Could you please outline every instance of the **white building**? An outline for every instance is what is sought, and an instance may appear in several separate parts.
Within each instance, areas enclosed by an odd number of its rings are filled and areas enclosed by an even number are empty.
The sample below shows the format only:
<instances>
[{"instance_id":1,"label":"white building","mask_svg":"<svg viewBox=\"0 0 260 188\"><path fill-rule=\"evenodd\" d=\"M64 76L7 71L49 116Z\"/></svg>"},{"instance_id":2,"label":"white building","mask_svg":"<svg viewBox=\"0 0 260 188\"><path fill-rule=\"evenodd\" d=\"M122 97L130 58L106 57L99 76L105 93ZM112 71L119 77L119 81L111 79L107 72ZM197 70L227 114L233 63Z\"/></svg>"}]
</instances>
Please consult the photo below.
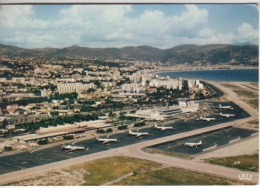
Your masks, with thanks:
<instances>
[{"instance_id":1,"label":"white building","mask_svg":"<svg viewBox=\"0 0 260 188\"><path fill-rule=\"evenodd\" d=\"M57 86L59 94L60 93L71 93L73 92L80 93L84 91L86 91L91 88L95 89L96 87L96 85L92 83L88 84L76 83L59 83Z\"/></svg>"},{"instance_id":2,"label":"white building","mask_svg":"<svg viewBox=\"0 0 260 188\"><path fill-rule=\"evenodd\" d=\"M159 80L161 79L154 79L150 81L149 86L152 87L158 87L156 88L164 86L165 87L168 89L177 89L182 90L182 81L175 79Z\"/></svg>"},{"instance_id":3,"label":"white building","mask_svg":"<svg viewBox=\"0 0 260 188\"><path fill-rule=\"evenodd\" d=\"M178 106L160 107L151 109L143 110L139 110L134 114L126 114L126 116L135 117L144 118L148 120L162 120L168 117L175 116L173 115L178 115L184 113L190 113L198 111L199 103L192 101L190 102L180 101Z\"/></svg>"},{"instance_id":4,"label":"white building","mask_svg":"<svg viewBox=\"0 0 260 188\"><path fill-rule=\"evenodd\" d=\"M0 78L0 82L5 82L6 80L6 78Z\"/></svg>"},{"instance_id":5,"label":"white building","mask_svg":"<svg viewBox=\"0 0 260 188\"><path fill-rule=\"evenodd\" d=\"M111 87L116 86L116 82L102 82L101 85L102 86L105 88L107 88Z\"/></svg>"},{"instance_id":6,"label":"white building","mask_svg":"<svg viewBox=\"0 0 260 188\"><path fill-rule=\"evenodd\" d=\"M140 93L145 92L145 87L144 87L139 84L134 83L130 84L123 84L122 86L122 90L128 92Z\"/></svg>"},{"instance_id":7,"label":"white building","mask_svg":"<svg viewBox=\"0 0 260 188\"><path fill-rule=\"evenodd\" d=\"M13 77L12 80L12 82L24 84L22 83L25 83L25 78L23 77Z\"/></svg>"},{"instance_id":8,"label":"white building","mask_svg":"<svg viewBox=\"0 0 260 188\"><path fill-rule=\"evenodd\" d=\"M44 89L42 90L41 91L41 96L44 97L49 97L51 94L52 92L49 88L48 90Z\"/></svg>"},{"instance_id":9,"label":"white building","mask_svg":"<svg viewBox=\"0 0 260 188\"><path fill-rule=\"evenodd\" d=\"M200 88L198 89L203 89L204 87L205 86L201 83L199 83L198 87Z\"/></svg>"}]
</instances>

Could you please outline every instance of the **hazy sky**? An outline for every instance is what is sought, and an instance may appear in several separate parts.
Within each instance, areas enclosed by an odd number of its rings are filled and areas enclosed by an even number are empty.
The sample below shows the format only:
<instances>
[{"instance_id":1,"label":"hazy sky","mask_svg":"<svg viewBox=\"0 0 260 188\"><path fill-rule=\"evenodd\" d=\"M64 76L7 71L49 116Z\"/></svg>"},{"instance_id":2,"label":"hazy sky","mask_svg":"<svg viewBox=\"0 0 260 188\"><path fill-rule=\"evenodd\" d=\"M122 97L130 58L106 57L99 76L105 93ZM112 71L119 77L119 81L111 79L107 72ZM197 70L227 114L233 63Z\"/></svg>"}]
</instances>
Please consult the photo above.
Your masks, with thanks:
<instances>
[{"instance_id":1,"label":"hazy sky","mask_svg":"<svg viewBox=\"0 0 260 188\"><path fill-rule=\"evenodd\" d=\"M148 45L161 48L170 48L177 45L184 44L195 44L199 45L208 44L258 44L259 40L258 11L257 6L250 4L169 4L165 5L161 4L156 4L152 5L146 4L133 5L129 4L119 5L91 5L81 4L73 5L0 5L0 43L29 48L54 47L60 48L75 45L89 47L118 47Z\"/></svg>"}]
</instances>

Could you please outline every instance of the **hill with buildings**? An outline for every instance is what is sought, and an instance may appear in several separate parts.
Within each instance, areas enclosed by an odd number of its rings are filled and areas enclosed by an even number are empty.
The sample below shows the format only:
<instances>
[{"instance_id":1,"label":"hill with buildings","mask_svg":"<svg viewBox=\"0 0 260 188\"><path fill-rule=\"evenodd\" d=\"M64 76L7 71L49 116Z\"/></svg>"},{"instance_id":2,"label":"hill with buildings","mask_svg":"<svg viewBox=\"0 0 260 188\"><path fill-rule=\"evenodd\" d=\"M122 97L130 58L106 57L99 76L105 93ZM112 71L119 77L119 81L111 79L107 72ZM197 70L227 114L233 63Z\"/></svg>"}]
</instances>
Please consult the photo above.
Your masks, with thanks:
<instances>
[{"instance_id":1,"label":"hill with buildings","mask_svg":"<svg viewBox=\"0 0 260 188\"><path fill-rule=\"evenodd\" d=\"M38 57L41 56L49 58L83 58L108 59L135 60L162 61L163 63L178 64L188 63L193 64L231 64L258 65L258 55L259 49L258 45L243 45L245 46L223 44L219 44L201 45L202 46L188 44L176 46L172 48L168 49L161 49L149 46L136 46L138 47L129 46L121 48L92 48L76 46L72 46L59 49L60 48L42 48L32 49L18 48L18 47L0 44L0 55L25 57L26 56L34 56Z\"/></svg>"}]
</instances>

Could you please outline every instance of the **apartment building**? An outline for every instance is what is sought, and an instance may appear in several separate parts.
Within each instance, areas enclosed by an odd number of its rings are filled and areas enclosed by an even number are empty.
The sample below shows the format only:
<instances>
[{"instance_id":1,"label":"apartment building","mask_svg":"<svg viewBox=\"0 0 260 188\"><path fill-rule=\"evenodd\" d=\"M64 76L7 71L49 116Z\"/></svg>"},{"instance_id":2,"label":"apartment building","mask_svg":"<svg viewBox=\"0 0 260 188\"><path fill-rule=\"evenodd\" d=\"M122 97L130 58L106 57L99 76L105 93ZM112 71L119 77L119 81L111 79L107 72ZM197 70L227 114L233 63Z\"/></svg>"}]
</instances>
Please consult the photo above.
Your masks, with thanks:
<instances>
[{"instance_id":1,"label":"apartment building","mask_svg":"<svg viewBox=\"0 0 260 188\"><path fill-rule=\"evenodd\" d=\"M70 93L74 92L79 93L86 91L91 88L95 89L96 87L96 85L92 83L88 84L76 83L59 83L57 86L59 94L60 93Z\"/></svg>"}]
</instances>

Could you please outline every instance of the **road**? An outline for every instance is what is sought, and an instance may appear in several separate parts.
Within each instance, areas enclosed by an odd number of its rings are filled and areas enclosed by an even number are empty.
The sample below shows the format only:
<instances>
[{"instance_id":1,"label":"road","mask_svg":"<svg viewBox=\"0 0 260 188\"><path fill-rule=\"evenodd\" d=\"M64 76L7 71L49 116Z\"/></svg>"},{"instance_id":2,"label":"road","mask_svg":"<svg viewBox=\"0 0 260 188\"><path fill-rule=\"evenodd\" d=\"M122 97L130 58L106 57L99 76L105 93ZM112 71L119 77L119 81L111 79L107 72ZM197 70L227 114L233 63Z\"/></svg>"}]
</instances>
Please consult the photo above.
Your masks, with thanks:
<instances>
[{"instance_id":1,"label":"road","mask_svg":"<svg viewBox=\"0 0 260 188\"><path fill-rule=\"evenodd\" d=\"M207 127L200 129L194 130L187 132L147 141L122 147L96 153L88 155L70 159L57 162L35 167L13 172L6 174L0 175L0 184L2 184L13 181L17 181L20 179L26 178L52 170L58 169L81 163L112 156L126 156L144 159L157 162L171 166L174 166L183 168L217 175L238 180L239 175L245 174L249 174L252 178L250 182L253 183L258 183L259 173L242 171L235 169L214 165L209 164L191 160L188 160L172 157L156 154L151 154L143 152L141 149L148 146L186 137L201 133L219 129L225 127L230 126L230 122L226 122L218 125ZM258 118L258 114L253 108L237 98L236 94L229 89L224 87L220 84L213 82L209 83L214 85L223 91L227 92L229 101L231 100L241 107L251 115L251 117L245 118L240 120L236 120L237 123L243 123Z\"/></svg>"}]
</instances>

